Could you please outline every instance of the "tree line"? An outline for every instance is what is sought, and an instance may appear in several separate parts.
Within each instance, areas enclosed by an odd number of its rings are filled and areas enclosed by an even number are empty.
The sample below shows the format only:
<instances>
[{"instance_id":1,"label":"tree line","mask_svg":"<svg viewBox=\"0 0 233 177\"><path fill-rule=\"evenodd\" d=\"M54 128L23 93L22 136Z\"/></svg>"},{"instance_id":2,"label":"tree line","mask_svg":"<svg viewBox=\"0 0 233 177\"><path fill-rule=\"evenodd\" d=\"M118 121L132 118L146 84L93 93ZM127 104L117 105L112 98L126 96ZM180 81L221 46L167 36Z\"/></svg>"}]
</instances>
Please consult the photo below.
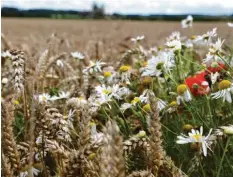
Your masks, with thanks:
<instances>
[{"instance_id":1,"label":"tree line","mask_svg":"<svg viewBox=\"0 0 233 177\"><path fill-rule=\"evenodd\" d=\"M132 14L126 15L115 13L110 15L106 14L105 13L104 6L98 6L97 4L93 4L92 9L91 11L85 11L65 10L61 10L39 9L33 9L25 10L9 7L2 7L1 9L1 13L2 17L12 17L33 18L44 18L65 19L112 19L133 20L149 20L154 21L158 20L175 21L179 21L187 16L186 14L184 15L166 15L162 14L150 15L144 15ZM233 20L233 14L228 16L215 16L197 15L193 14L195 21L226 21Z\"/></svg>"}]
</instances>

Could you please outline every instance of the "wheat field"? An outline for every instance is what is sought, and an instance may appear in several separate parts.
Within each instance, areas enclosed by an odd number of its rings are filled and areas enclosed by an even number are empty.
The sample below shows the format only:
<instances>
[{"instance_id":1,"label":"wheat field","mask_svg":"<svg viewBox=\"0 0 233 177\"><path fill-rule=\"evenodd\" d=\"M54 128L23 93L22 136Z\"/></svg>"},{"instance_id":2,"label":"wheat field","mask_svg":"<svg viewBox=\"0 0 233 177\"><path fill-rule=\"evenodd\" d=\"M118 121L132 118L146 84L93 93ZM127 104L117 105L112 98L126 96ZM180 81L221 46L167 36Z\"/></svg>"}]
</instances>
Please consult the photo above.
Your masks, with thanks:
<instances>
[{"instance_id":1,"label":"wheat field","mask_svg":"<svg viewBox=\"0 0 233 177\"><path fill-rule=\"evenodd\" d=\"M144 35L146 37L142 44L146 47L157 46L161 45L165 42L165 38L174 31L180 31L183 36L190 36L204 33L212 28L217 27L219 36L221 36L225 39L231 39L233 35L231 31L227 26L225 22L196 22L194 26L191 30L185 30L181 28L180 22L151 22L129 21L109 21L77 20L61 20L39 19L6 19L2 18L2 31L5 35L15 46L19 47L23 45L31 52L41 52L49 37L54 33L58 35L61 44L60 49L65 52L72 52L77 50L81 52L85 53L91 57L95 56L96 44L98 44L100 58L104 60L115 60L119 59L119 55L132 46L130 39L137 36Z\"/></svg>"},{"instance_id":2,"label":"wheat field","mask_svg":"<svg viewBox=\"0 0 233 177\"><path fill-rule=\"evenodd\" d=\"M231 177L233 173L233 137L233 24L224 22L197 22L189 15L182 23L182 28L180 22L115 21L26 19L2 19L1 50L1 165L1 174L5 177Z\"/></svg>"}]
</instances>

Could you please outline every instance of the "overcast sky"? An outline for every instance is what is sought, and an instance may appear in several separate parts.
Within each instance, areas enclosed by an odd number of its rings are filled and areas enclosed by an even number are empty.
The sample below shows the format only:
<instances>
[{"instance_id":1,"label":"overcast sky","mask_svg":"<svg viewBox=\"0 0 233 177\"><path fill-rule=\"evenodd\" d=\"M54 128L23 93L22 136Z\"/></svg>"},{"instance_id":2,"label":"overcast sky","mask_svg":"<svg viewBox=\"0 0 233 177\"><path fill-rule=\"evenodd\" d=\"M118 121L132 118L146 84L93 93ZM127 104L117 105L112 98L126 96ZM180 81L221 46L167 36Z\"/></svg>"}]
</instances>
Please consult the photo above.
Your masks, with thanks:
<instances>
[{"instance_id":1,"label":"overcast sky","mask_svg":"<svg viewBox=\"0 0 233 177\"><path fill-rule=\"evenodd\" d=\"M24 9L37 8L62 9L60 10L90 10L92 5L94 1L105 6L105 11L108 13L113 13L115 12L125 14L160 14L158 13L167 14L204 14L217 15L224 14L228 15L229 14L233 14L233 0L1 0L2 6L11 6Z\"/></svg>"}]
</instances>

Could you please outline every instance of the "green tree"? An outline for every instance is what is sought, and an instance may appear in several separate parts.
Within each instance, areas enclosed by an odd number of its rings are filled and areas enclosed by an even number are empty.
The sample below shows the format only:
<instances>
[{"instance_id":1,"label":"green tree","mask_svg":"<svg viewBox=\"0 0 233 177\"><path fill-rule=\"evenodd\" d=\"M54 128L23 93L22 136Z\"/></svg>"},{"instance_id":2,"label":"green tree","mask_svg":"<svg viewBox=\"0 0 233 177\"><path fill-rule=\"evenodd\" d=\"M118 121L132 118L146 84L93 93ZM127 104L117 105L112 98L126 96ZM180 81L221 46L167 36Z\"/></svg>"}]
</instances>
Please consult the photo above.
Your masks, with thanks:
<instances>
[{"instance_id":1,"label":"green tree","mask_svg":"<svg viewBox=\"0 0 233 177\"><path fill-rule=\"evenodd\" d=\"M92 11L91 15L92 13L92 18L95 19L103 19L105 16L104 10L104 6L103 5L101 6L97 5L99 4L93 3L92 7Z\"/></svg>"}]
</instances>

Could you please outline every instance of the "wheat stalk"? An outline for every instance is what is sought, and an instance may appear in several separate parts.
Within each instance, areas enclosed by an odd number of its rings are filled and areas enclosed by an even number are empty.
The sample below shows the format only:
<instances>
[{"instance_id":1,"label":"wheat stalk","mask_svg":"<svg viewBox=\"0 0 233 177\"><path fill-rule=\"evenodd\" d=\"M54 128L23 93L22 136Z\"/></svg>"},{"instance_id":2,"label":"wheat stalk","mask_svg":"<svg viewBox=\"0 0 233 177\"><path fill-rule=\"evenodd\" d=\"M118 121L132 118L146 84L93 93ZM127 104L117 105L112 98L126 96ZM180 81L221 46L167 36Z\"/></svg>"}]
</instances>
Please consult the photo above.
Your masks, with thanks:
<instances>
[{"instance_id":1,"label":"wheat stalk","mask_svg":"<svg viewBox=\"0 0 233 177\"><path fill-rule=\"evenodd\" d=\"M117 125L116 122L112 121L108 121L106 125L105 134L106 132L106 142L102 149L101 160L102 162L100 166L100 176L103 177L125 177L125 164L123 156L123 145L122 138L119 134L119 130Z\"/></svg>"}]
</instances>

